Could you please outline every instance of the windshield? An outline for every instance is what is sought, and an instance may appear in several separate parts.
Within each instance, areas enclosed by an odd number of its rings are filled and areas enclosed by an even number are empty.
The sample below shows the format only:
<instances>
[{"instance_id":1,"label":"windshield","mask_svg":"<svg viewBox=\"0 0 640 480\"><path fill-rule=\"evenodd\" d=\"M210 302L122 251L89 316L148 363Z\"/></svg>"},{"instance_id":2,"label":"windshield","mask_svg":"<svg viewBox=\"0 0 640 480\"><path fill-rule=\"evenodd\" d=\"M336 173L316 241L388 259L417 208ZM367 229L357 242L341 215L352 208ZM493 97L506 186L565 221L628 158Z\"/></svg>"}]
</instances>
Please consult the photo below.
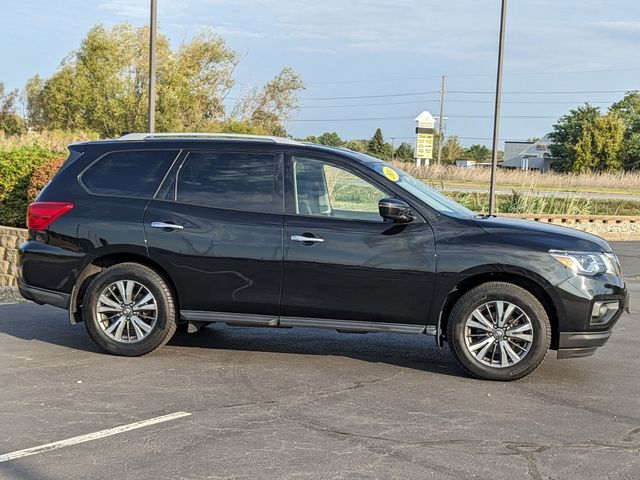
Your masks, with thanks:
<instances>
[{"instance_id":1,"label":"windshield","mask_svg":"<svg viewBox=\"0 0 640 480\"><path fill-rule=\"evenodd\" d=\"M364 163L365 165L390 180L422 201L426 204L440 213L459 218L465 218L474 217L475 213L459 204L443 194L428 186L423 182L415 178L390 164L380 161Z\"/></svg>"}]
</instances>

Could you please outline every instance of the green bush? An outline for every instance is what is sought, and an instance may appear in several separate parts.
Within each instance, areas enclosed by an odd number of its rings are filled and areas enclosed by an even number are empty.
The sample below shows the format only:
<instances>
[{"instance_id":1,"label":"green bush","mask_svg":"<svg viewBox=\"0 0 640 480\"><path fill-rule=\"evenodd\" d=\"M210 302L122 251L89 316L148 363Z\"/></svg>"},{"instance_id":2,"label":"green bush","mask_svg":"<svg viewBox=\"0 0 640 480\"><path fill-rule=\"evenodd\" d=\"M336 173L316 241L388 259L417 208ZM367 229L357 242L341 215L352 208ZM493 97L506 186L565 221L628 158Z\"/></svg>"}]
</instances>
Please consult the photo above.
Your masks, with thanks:
<instances>
[{"instance_id":1,"label":"green bush","mask_svg":"<svg viewBox=\"0 0 640 480\"><path fill-rule=\"evenodd\" d=\"M29 182L29 185L27 191L27 201L30 203L34 201L40 192L50 181L62 165L66 159L66 157L57 157L47 161L38 168L34 170Z\"/></svg>"},{"instance_id":2,"label":"green bush","mask_svg":"<svg viewBox=\"0 0 640 480\"><path fill-rule=\"evenodd\" d=\"M0 151L0 225L19 227L24 227L27 207L29 202L28 191L32 175L39 169L59 155L39 145L14 148L9 150Z\"/></svg>"}]
</instances>

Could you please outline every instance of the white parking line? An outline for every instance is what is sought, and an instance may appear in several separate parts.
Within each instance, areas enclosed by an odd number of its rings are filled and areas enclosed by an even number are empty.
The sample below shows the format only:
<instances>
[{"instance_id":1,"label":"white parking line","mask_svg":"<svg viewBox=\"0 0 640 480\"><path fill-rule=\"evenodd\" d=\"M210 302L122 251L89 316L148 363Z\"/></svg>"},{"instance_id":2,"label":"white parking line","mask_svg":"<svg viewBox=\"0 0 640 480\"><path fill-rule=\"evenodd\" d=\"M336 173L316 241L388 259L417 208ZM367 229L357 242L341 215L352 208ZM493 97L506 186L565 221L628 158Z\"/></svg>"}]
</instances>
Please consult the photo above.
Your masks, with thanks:
<instances>
[{"instance_id":1,"label":"white parking line","mask_svg":"<svg viewBox=\"0 0 640 480\"><path fill-rule=\"evenodd\" d=\"M19 458L49 451L110 436L168 421L191 415L191 413L183 412L174 413L108 429L70 438L63 440L26 449L0 455L0 463Z\"/></svg>"}]
</instances>

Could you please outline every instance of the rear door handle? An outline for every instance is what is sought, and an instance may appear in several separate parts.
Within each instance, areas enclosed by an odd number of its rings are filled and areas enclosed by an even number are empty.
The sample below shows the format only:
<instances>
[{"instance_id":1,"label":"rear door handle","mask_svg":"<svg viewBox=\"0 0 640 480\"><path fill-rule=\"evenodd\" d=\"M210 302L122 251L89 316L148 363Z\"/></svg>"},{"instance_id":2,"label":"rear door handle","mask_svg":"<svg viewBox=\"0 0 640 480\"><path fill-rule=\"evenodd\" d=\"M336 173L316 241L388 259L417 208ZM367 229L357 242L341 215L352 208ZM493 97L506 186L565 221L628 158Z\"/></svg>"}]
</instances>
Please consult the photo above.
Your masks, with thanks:
<instances>
[{"instance_id":1,"label":"rear door handle","mask_svg":"<svg viewBox=\"0 0 640 480\"><path fill-rule=\"evenodd\" d=\"M151 227L154 228L168 229L177 230L182 230L184 227L181 225L179 225L171 223L156 221L152 222L151 223Z\"/></svg>"},{"instance_id":2,"label":"rear door handle","mask_svg":"<svg viewBox=\"0 0 640 480\"><path fill-rule=\"evenodd\" d=\"M320 243L324 242L324 239L319 237L315 237L300 235L292 235L290 240L303 243Z\"/></svg>"}]
</instances>

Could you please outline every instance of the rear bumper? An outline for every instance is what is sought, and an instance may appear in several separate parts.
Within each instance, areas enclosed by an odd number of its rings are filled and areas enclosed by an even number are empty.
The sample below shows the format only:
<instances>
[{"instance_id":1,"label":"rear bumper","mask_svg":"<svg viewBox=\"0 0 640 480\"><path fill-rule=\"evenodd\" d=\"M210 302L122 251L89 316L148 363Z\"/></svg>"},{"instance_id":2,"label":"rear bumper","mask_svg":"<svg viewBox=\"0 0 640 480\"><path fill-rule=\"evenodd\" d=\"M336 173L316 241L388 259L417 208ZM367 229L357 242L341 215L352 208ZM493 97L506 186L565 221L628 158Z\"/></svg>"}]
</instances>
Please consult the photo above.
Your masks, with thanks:
<instances>
[{"instance_id":1,"label":"rear bumper","mask_svg":"<svg viewBox=\"0 0 640 480\"><path fill-rule=\"evenodd\" d=\"M558 347L557 358L562 359L574 358L588 356L593 354L597 348L605 344L609 339L612 333L610 329L609 331L591 332L561 332L559 335L559 343Z\"/></svg>"},{"instance_id":2,"label":"rear bumper","mask_svg":"<svg viewBox=\"0 0 640 480\"><path fill-rule=\"evenodd\" d=\"M70 301L70 295L65 293L30 286L21 281L19 283L19 289L20 293L25 299L33 301L39 304L49 304L64 309L68 309Z\"/></svg>"}]
</instances>

